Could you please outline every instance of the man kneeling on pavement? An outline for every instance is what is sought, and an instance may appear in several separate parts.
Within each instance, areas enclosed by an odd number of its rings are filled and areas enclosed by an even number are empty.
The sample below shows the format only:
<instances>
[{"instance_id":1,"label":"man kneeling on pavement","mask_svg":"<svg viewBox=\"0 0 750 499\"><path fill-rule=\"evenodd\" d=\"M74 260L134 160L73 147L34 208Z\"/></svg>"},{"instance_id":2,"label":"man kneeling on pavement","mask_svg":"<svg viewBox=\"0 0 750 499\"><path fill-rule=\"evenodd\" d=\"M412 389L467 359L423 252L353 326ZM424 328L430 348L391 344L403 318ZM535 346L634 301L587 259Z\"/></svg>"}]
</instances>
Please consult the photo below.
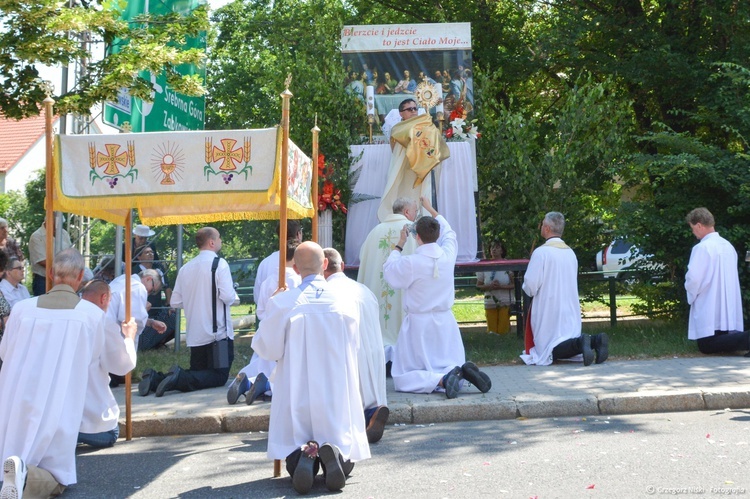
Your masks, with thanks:
<instances>
[{"instance_id":1,"label":"man kneeling on pavement","mask_svg":"<svg viewBox=\"0 0 750 499\"><path fill-rule=\"evenodd\" d=\"M266 315L252 341L252 348L260 357L275 361L274 393L269 426L267 456L272 459L285 459L294 489L303 494L311 490L319 466L323 467L325 486L332 491L344 489L347 476L356 462L370 457L358 378L357 353L359 347L358 306L354 300L333 289L322 274L327 263L322 248L314 242L303 242L295 251L294 264L302 279L300 287L279 294L269 301Z\"/></svg>"}]
</instances>

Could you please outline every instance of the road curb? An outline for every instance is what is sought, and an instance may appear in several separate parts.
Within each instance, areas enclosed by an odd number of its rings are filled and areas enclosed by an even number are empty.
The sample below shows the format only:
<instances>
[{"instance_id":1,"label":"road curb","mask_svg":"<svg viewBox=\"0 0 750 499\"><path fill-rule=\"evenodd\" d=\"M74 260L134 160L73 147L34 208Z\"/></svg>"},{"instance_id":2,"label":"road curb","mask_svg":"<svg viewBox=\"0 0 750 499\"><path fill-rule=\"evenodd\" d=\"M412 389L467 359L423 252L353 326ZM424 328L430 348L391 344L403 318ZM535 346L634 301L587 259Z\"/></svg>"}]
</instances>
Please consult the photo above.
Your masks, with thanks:
<instances>
[{"instance_id":1,"label":"road curb","mask_svg":"<svg viewBox=\"0 0 750 499\"><path fill-rule=\"evenodd\" d=\"M390 413L389 424L435 424L460 421L504 420L518 418L539 418L631 414L706 410L741 409L750 408L750 390L746 387L723 387L715 389L653 390L638 392L578 396L528 395L509 397L487 394L463 394L456 399L448 400L439 395L434 395L424 398L417 397L403 402L393 402L389 405ZM270 402L257 402L252 407L238 405L224 408L214 408L210 414L201 414L190 411L183 412L167 411L136 416L133 421L133 436L140 437L220 433L267 432L270 420ZM120 433L125 436L124 419L120 423Z\"/></svg>"}]
</instances>

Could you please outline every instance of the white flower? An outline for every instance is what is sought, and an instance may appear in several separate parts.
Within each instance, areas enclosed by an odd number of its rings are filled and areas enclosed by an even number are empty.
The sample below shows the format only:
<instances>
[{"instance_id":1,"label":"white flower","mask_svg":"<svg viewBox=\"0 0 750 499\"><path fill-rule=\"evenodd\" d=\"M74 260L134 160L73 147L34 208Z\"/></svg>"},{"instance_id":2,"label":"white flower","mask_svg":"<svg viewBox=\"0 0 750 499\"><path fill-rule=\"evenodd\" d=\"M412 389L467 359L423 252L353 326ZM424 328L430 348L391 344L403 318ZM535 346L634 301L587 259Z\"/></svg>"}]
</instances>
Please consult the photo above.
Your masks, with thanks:
<instances>
[{"instance_id":1,"label":"white flower","mask_svg":"<svg viewBox=\"0 0 750 499\"><path fill-rule=\"evenodd\" d=\"M457 118L451 121L451 125L453 129L454 134L458 134L462 136L464 135L463 130L464 125L465 121L463 118Z\"/></svg>"},{"instance_id":2,"label":"white flower","mask_svg":"<svg viewBox=\"0 0 750 499\"><path fill-rule=\"evenodd\" d=\"M479 132L478 128L475 126L471 126L468 131L468 136L469 136L474 139L476 139Z\"/></svg>"}]
</instances>

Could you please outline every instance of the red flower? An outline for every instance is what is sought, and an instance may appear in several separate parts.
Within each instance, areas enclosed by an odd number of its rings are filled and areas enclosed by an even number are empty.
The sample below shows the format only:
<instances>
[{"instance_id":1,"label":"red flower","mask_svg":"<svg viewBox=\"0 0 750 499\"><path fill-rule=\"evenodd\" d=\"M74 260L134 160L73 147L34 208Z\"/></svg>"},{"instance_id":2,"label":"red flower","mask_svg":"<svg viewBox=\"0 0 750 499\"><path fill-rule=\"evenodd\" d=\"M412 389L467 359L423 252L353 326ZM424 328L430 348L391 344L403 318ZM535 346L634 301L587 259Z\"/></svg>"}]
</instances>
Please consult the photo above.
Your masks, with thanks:
<instances>
[{"instance_id":1,"label":"red flower","mask_svg":"<svg viewBox=\"0 0 750 499\"><path fill-rule=\"evenodd\" d=\"M453 137L453 129L452 127L448 127L446 131L446 138L450 138Z\"/></svg>"}]
</instances>

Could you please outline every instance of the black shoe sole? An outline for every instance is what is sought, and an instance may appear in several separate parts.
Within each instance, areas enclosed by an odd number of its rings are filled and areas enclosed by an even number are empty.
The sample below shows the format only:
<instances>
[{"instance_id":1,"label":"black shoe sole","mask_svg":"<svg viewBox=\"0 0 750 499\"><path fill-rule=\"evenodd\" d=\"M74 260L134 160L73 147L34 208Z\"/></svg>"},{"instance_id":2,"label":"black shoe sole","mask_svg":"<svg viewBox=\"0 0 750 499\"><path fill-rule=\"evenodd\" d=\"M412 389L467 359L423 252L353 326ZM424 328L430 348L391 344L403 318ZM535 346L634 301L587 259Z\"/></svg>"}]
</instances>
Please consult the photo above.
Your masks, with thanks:
<instances>
[{"instance_id":1,"label":"black shoe sole","mask_svg":"<svg viewBox=\"0 0 750 499\"><path fill-rule=\"evenodd\" d=\"M596 358L595 363L598 364L604 363L608 358L608 335L605 333L600 333L599 340L596 351Z\"/></svg>"},{"instance_id":2,"label":"black shoe sole","mask_svg":"<svg viewBox=\"0 0 750 499\"><path fill-rule=\"evenodd\" d=\"M487 374L480 371L476 365L472 362L466 362L462 367L463 378L475 386L483 393L487 393L491 388L492 385L491 380Z\"/></svg>"},{"instance_id":3,"label":"black shoe sole","mask_svg":"<svg viewBox=\"0 0 750 499\"><path fill-rule=\"evenodd\" d=\"M589 366L594 362L595 354L591 347L591 337L585 333L581 335L582 346L581 351L583 358L583 366Z\"/></svg>"},{"instance_id":4,"label":"black shoe sole","mask_svg":"<svg viewBox=\"0 0 750 499\"><path fill-rule=\"evenodd\" d=\"M341 459L340 452L337 448L330 444L323 444L319 450L319 457L325 473L325 479L326 487L331 491L338 491L343 489L345 485L346 479L340 460Z\"/></svg>"},{"instance_id":5,"label":"black shoe sole","mask_svg":"<svg viewBox=\"0 0 750 499\"><path fill-rule=\"evenodd\" d=\"M301 494L305 494L309 492L312 487L314 480L314 475L313 471L315 459L308 456L303 452L300 457L292 477L292 483L295 491Z\"/></svg>"},{"instance_id":6,"label":"black shoe sole","mask_svg":"<svg viewBox=\"0 0 750 499\"><path fill-rule=\"evenodd\" d=\"M242 394L240 391L242 385L245 380L247 380L247 376L243 373L240 373L232 382L228 390L227 395L227 401L230 405L234 405Z\"/></svg>"},{"instance_id":7,"label":"black shoe sole","mask_svg":"<svg viewBox=\"0 0 750 499\"><path fill-rule=\"evenodd\" d=\"M447 377L444 378L444 386L446 397L450 399L456 398L459 392L460 388L460 381L462 373L462 369L456 366L453 370L448 373Z\"/></svg>"},{"instance_id":8,"label":"black shoe sole","mask_svg":"<svg viewBox=\"0 0 750 499\"><path fill-rule=\"evenodd\" d=\"M151 389L151 382L156 372L153 368L149 368L144 370L142 374L142 378L138 385L138 392L140 396L146 396L150 393Z\"/></svg>"},{"instance_id":9,"label":"black shoe sole","mask_svg":"<svg viewBox=\"0 0 750 499\"><path fill-rule=\"evenodd\" d=\"M377 408L371 419L366 431L368 443L376 443L382 438L385 426L389 417L390 410L386 406L382 406Z\"/></svg>"},{"instance_id":10,"label":"black shoe sole","mask_svg":"<svg viewBox=\"0 0 750 499\"><path fill-rule=\"evenodd\" d=\"M173 366L168 375L160 382L155 391L155 397L162 397L166 391L170 391L174 389L177 383L177 380L181 369L177 366Z\"/></svg>"},{"instance_id":11,"label":"black shoe sole","mask_svg":"<svg viewBox=\"0 0 750 499\"><path fill-rule=\"evenodd\" d=\"M268 382L267 378L264 373L259 373L255 381L250 388L246 393L246 404L250 405L266 391L265 388Z\"/></svg>"}]
</instances>

